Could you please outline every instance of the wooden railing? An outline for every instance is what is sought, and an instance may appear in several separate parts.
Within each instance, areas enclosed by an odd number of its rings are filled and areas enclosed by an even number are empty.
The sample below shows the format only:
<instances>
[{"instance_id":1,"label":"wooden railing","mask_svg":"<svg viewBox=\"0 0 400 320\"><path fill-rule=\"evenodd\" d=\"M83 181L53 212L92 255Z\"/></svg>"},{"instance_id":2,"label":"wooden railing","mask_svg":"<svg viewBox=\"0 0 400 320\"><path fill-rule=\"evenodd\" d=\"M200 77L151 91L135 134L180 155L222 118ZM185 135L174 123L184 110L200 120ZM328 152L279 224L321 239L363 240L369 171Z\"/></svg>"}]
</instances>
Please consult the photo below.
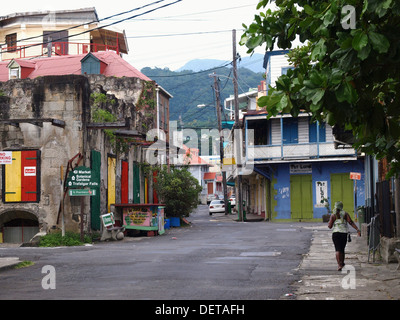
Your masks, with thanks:
<instances>
[{"instance_id":1,"label":"wooden railing","mask_svg":"<svg viewBox=\"0 0 400 320\"><path fill-rule=\"evenodd\" d=\"M59 56L81 54L86 54L90 52L109 51L113 51L119 54L119 50L118 46L107 45L94 43L84 43L62 42L53 42L52 45L52 49L51 56ZM29 58L48 55L48 45L39 43L40 44L31 44L16 46L8 47L10 46L5 46L0 49L1 57L1 61L22 58Z\"/></svg>"}]
</instances>

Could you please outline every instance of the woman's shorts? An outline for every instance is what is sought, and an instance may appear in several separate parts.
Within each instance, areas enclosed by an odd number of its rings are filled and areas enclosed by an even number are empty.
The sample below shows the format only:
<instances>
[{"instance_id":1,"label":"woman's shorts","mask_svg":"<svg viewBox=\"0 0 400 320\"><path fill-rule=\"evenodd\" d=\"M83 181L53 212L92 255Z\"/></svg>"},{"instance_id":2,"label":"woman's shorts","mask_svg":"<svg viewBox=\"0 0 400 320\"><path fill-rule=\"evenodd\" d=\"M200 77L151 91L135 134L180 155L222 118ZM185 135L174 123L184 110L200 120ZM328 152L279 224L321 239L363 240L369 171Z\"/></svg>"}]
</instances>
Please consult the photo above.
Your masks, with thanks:
<instances>
[{"instance_id":1,"label":"woman's shorts","mask_svg":"<svg viewBox=\"0 0 400 320\"><path fill-rule=\"evenodd\" d=\"M332 232L332 239L335 247L335 251L343 253L345 252L345 248L347 243L347 233L334 232L333 234Z\"/></svg>"}]
</instances>

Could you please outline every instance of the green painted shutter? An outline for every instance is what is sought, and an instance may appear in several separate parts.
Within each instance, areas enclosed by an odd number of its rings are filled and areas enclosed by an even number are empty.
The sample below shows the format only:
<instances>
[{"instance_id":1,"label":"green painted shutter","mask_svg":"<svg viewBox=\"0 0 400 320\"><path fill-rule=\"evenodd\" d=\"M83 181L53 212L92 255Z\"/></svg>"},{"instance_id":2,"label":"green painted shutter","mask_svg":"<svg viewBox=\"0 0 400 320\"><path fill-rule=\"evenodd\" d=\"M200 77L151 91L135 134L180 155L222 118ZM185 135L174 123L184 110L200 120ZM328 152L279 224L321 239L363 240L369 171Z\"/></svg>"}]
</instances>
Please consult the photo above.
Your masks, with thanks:
<instances>
[{"instance_id":1,"label":"green painted shutter","mask_svg":"<svg viewBox=\"0 0 400 320\"><path fill-rule=\"evenodd\" d=\"M312 175L291 175L290 180L290 187L291 209L291 219L313 219L312 189Z\"/></svg>"},{"instance_id":2,"label":"green painted shutter","mask_svg":"<svg viewBox=\"0 0 400 320\"><path fill-rule=\"evenodd\" d=\"M133 163L133 203L138 204L136 203L140 203L140 168L138 163Z\"/></svg>"},{"instance_id":3,"label":"green painted shutter","mask_svg":"<svg viewBox=\"0 0 400 320\"><path fill-rule=\"evenodd\" d=\"M96 195L90 197L91 207L91 228L94 230L100 230L100 222L101 224L100 217L101 214L100 209L100 182L101 160L101 153L97 151L91 150L91 163L92 175L94 179L99 182L99 186L92 189L96 189Z\"/></svg>"},{"instance_id":4,"label":"green painted shutter","mask_svg":"<svg viewBox=\"0 0 400 320\"><path fill-rule=\"evenodd\" d=\"M333 211L335 202L339 201L343 201L343 209L350 214L351 217L354 218L354 191L353 180L350 179L349 173L341 173L337 174L331 174L331 207Z\"/></svg>"}]
</instances>

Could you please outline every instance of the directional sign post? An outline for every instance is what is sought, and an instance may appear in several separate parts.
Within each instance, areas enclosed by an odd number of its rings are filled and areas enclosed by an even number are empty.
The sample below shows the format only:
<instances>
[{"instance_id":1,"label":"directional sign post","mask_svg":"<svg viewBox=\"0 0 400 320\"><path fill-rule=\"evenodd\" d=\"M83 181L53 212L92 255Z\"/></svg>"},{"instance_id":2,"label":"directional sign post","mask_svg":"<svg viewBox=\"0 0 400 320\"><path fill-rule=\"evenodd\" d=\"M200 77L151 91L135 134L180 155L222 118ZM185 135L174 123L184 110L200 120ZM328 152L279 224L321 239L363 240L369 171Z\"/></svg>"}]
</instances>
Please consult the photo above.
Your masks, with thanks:
<instances>
[{"instance_id":1,"label":"directional sign post","mask_svg":"<svg viewBox=\"0 0 400 320\"><path fill-rule=\"evenodd\" d=\"M350 179L354 180L354 211L355 219L356 223L358 221L357 212L357 180L361 180L361 173L355 172L350 172Z\"/></svg>"},{"instance_id":2,"label":"directional sign post","mask_svg":"<svg viewBox=\"0 0 400 320\"><path fill-rule=\"evenodd\" d=\"M81 240L82 242L84 237L83 232L83 221L84 201L83 197L96 195L96 189L91 188L99 186L99 181L95 180L93 176L90 168L83 166L79 166L74 169L70 172L66 181L66 184L68 188L68 192L70 197L80 196L81 198Z\"/></svg>"},{"instance_id":3,"label":"directional sign post","mask_svg":"<svg viewBox=\"0 0 400 320\"><path fill-rule=\"evenodd\" d=\"M67 183L68 188L98 187L99 183L99 182L94 180L91 169L83 166L81 166L76 168L68 174Z\"/></svg>"},{"instance_id":4,"label":"directional sign post","mask_svg":"<svg viewBox=\"0 0 400 320\"><path fill-rule=\"evenodd\" d=\"M69 196L95 196L96 194L96 190L94 189L69 189Z\"/></svg>"}]
</instances>

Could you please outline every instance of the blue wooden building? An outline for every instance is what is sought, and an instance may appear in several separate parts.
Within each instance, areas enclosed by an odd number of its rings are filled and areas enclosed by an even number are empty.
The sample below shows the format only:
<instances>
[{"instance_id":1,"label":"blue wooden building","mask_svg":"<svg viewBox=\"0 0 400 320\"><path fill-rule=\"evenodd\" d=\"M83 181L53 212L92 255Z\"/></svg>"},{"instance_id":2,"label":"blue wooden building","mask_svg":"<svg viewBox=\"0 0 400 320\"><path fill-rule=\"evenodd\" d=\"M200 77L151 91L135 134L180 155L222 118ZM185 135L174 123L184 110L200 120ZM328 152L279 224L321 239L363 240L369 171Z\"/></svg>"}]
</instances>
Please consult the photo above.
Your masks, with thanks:
<instances>
[{"instance_id":1,"label":"blue wooden building","mask_svg":"<svg viewBox=\"0 0 400 320\"><path fill-rule=\"evenodd\" d=\"M283 114L267 119L267 111L249 107L242 118L244 131L245 159L246 167L250 168L243 177L243 195L246 202L247 212L254 213L273 221L322 221L322 217L328 212L327 206L333 207L336 201L343 201L345 210L355 218L356 208L365 204L364 169L364 157L350 146L341 145L335 140L332 127L324 123L312 122L310 115L303 113L295 118L288 114ZM269 85L273 85L278 77L290 68L286 55L287 51L279 51L266 54L265 62L266 74L266 84L259 89L260 96ZM351 179L350 173L359 173L360 180ZM234 179L237 172L233 168L228 179Z\"/></svg>"}]
</instances>

